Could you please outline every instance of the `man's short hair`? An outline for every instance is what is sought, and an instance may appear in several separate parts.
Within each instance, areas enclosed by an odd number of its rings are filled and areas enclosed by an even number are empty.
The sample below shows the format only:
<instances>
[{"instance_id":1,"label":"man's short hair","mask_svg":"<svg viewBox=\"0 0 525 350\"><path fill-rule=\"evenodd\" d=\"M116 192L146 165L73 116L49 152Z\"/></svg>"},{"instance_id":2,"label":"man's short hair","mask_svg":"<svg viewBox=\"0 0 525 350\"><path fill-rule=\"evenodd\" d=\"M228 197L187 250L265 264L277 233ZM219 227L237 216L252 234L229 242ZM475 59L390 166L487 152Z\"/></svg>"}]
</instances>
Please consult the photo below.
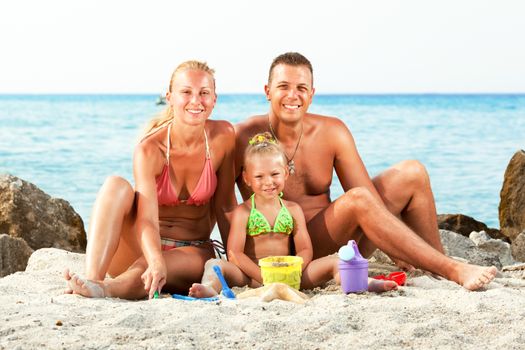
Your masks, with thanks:
<instances>
[{"instance_id":1,"label":"man's short hair","mask_svg":"<svg viewBox=\"0 0 525 350\"><path fill-rule=\"evenodd\" d=\"M295 52L287 52L276 57L273 61L270 67L268 79L268 84L270 84L273 70L277 65L282 64L293 66L305 66L310 70L312 77L313 81L313 68L311 63L306 57L299 53Z\"/></svg>"}]
</instances>

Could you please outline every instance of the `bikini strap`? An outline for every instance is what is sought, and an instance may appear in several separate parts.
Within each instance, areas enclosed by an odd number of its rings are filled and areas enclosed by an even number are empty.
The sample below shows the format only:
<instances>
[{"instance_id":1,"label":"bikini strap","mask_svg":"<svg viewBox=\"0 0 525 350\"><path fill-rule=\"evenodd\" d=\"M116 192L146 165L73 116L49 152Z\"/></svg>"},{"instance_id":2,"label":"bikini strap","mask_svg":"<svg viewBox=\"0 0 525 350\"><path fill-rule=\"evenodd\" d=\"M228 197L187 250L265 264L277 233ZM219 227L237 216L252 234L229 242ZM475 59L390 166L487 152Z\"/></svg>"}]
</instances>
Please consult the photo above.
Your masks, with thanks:
<instances>
[{"instance_id":1,"label":"bikini strap","mask_svg":"<svg viewBox=\"0 0 525 350\"><path fill-rule=\"evenodd\" d=\"M171 122L168 126L167 136L166 147L166 161L169 166L169 161L170 143L171 126Z\"/></svg>"},{"instance_id":2,"label":"bikini strap","mask_svg":"<svg viewBox=\"0 0 525 350\"><path fill-rule=\"evenodd\" d=\"M255 204L254 197L255 193L254 192L251 196L251 210L253 211L255 208Z\"/></svg>"},{"instance_id":3,"label":"bikini strap","mask_svg":"<svg viewBox=\"0 0 525 350\"><path fill-rule=\"evenodd\" d=\"M210 153L210 151L208 141L206 130L204 129L205 142L206 154L206 159L210 159L211 158Z\"/></svg>"}]
</instances>

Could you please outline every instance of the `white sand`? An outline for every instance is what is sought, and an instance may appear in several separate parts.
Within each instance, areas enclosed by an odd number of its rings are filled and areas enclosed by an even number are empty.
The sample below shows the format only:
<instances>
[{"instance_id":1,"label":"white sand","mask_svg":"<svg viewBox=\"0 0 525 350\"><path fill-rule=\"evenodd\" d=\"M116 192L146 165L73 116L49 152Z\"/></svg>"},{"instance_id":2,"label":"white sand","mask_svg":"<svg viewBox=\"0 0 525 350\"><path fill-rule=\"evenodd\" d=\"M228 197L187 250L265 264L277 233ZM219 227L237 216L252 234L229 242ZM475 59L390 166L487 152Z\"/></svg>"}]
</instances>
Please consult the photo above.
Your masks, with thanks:
<instances>
[{"instance_id":1,"label":"white sand","mask_svg":"<svg viewBox=\"0 0 525 350\"><path fill-rule=\"evenodd\" d=\"M205 302L180 301L169 298L146 301L127 301L116 299L92 299L62 294L65 284L62 278L62 269L68 265L74 271L83 271L83 255L52 249L40 249L31 257L27 270L0 279L0 349L62 348L73 349L203 349L211 348L258 349L291 349L408 348L483 349L488 348L525 349L525 280L516 278L498 278L485 291L469 292L453 283L424 276L411 279L410 285L381 295L367 293L359 295L344 295L336 285L308 294L313 297L304 305L280 301L265 303L255 299L233 301Z\"/></svg>"}]
</instances>

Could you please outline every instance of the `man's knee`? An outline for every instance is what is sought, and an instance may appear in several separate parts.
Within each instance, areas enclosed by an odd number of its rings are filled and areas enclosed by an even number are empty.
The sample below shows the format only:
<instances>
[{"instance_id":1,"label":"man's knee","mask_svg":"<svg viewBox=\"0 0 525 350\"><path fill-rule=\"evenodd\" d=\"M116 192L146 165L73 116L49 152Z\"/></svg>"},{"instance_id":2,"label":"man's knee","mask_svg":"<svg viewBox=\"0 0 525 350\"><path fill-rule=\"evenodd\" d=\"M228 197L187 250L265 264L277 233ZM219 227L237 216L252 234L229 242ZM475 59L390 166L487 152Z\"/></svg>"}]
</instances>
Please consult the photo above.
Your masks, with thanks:
<instances>
[{"instance_id":1,"label":"man's knee","mask_svg":"<svg viewBox=\"0 0 525 350\"><path fill-rule=\"evenodd\" d=\"M420 161L416 160L407 160L399 163L398 167L401 173L401 177L406 183L406 185L424 185L428 183L428 174L426 169L424 165Z\"/></svg>"},{"instance_id":2,"label":"man's knee","mask_svg":"<svg viewBox=\"0 0 525 350\"><path fill-rule=\"evenodd\" d=\"M356 187L347 191L344 196L345 206L351 210L356 211L368 210L377 203L377 201L370 191L364 187Z\"/></svg>"}]
</instances>

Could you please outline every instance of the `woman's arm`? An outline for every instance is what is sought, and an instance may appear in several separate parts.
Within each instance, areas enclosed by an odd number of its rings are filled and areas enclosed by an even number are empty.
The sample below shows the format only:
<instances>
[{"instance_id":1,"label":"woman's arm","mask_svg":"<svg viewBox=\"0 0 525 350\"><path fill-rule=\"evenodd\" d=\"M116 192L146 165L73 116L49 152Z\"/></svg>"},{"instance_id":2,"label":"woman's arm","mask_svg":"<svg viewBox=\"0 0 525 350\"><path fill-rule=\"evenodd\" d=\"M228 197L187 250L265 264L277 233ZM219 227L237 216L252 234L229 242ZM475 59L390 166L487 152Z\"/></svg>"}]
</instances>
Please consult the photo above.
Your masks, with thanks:
<instances>
[{"instance_id":1,"label":"woman's arm","mask_svg":"<svg viewBox=\"0 0 525 350\"><path fill-rule=\"evenodd\" d=\"M297 203L286 201L286 205L291 214L294 219L294 231L292 232L296 251L296 255L303 258L303 262L302 269L304 270L308 264L312 261L313 255L313 249L311 239L307 230L305 219L303 212L301 208Z\"/></svg>"},{"instance_id":2,"label":"woman's arm","mask_svg":"<svg viewBox=\"0 0 525 350\"><path fill-rule=\"evenodd\" d=\"M223 148L224 156L220 165L217 171L217 175L218 181L216 190L213 201L213 209L217 218L217 222L223 243L227 251L228 236L230 229L231 214L238 204L234 192L234 166L235 144L235 135L233 126L229 123L224 121L220 121L219 127L219 131L220 142L213 143Z\"/></svg>"},{"instance_id":3,"label":"woman's arm","mask_svg":"<svg viewBox=\"0 0 525 350\"><path fill-rule=\"evenodd\" d=\"M228 251L227 249L228 260L240 268L242 272L254 280L262 283L262 279L260 267L251 260L244 252L246 237L246 227L249 215L249 211L245 205L241 204L233 211L231 226L228 241Z\"/></svg>"},{"instance_id":4,"label":"woman's arm","mask_svg":"<svg viewBox=\"0 0 525 350\"><path fill-rule=\"evenodd\" d=\"M142 276L143 281L151 299L155 291L160 291L165 283L167 274L165 262L162 256L159 230L158 213L158 205L155 176L155 171L159 166L159 154L142 143L137 146L135 150L133 164L133 169L136 187L137 215L136 223L137 227L138 239L145 258L148 264L148 268Z\"/></svg>"}]
</instances>

